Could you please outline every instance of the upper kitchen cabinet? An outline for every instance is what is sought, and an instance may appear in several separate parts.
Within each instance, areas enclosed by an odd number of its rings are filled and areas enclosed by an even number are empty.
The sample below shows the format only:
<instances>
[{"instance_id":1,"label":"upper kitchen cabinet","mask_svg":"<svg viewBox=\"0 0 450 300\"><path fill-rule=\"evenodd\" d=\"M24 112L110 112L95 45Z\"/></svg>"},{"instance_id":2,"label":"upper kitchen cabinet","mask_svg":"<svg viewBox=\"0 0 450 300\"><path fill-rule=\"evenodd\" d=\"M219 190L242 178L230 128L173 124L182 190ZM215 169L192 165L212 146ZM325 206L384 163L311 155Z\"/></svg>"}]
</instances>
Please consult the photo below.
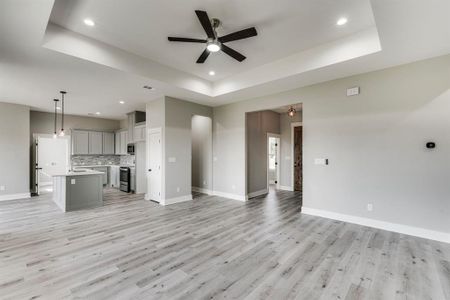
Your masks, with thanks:
<instances>
[{"instance_id":1,"label":"upper kitchen cabinet","mask_svg":"<svg viewBox=\"0 0 450 300\"><path fill-rule=\"evenodd\" d=\"M115 154L115 134L111 132L103 132L103 154Z\"/></svg>"},{"instance_id":2,"label":"upper kitchen cabinet","mask_svg":"<svg viewBox=\"0 0 450 300\"><path fill-rule=\"evenodd\" d=\"M134 132L134 142L141 142L146 140L146 125L144 124L145 125L140 125L135 127Z\"/></svg>"},{"instance_id":3,"label":"upper kitchen cabinet","mask_svg":"<svg viewBox=\"0 0 450 300\"><path fill-rule=\"evenodd\" d=\"M116 146L115 153L117 155L126 155L127 153L128 135L128 131L126 130L120 130L122 131L117 131L115 134L115 142Z\"/></svg>"},{"instance_id":4,"label":"upper kitchen cabinet","mask_svg":"<svg viewBox=\"0 0 450 300\"><path fill-rule=\"evenodd\" d=\"M72 130L72 155L82 155L89 154L89 132L87 131L76 130Z\"/></svg>"},{"instance_id":5,"label":"upper kitchen cabinet","mask_svg":"<svg viewBox=\"0 0 450 300\"><path fill-rule=\"evenodd\" d=\"M146 112L140 111L135 111L127 114L128 122L128 138L127 143L132 143L137 142L135 139L136 136L135 131L136 126L144 125L146 121Z\"/></svg>"},{"instance_id":6,"label":"upper kitchen cabinet","mask_svg":"<svg viewBox=\"0 0 450 300\"><path fill-rule=\"evenodd\" d=\"M102 132L90 131L89 134L89 154L103 154L103 134Z\"/></svg>"}]
</instances>

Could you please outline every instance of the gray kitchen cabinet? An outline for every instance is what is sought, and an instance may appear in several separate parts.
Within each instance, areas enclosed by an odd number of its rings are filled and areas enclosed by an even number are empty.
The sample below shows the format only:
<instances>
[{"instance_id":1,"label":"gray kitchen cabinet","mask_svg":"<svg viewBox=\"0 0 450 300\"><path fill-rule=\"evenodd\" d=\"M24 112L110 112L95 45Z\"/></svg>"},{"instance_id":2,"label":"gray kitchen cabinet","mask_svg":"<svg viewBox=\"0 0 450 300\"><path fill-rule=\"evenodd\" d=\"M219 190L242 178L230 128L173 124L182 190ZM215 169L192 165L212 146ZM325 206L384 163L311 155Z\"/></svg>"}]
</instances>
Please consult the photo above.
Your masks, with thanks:
<instances>
[{"instance_id":1,"label":"gray kitchen cabinet","mask_svg":"<svg viewBox=\"0 0 450 300\"><path fill-rule=\"evenodd\" d=\"M115 133L115 154L117 155L121 155L121 135L120 131L119 131Z\"/></svg>"},{"instance_id":2,"label":"gray kitchen cabinet","mask_svg":"<svg viewBox=\"0 0 450 300\"><path fill-rule=\"evenodd\" d=\"M89 154L103 154L103 134L102 132L90 131L89 132Z\"/></svg>"},{"instance_id":3,"label":"gray kitchen cabinet","mask_svg":"<svg viewBox=\"0 0 450 300\"><path fill-rule=\"evenodd\" d=\"M121 131L120 134L120 149L121 149L120 153L121 155L125 155L127 154L128 136L128 131Z\"/></svg>"},{"instance_id":4,"label":"gray kitchen cabinet","mask_svg":"<svg viewBox=\"0 0 450 300\"><path fill-rule=\"evenodd\" d=\"M120 155L126 155L127 153L128 135L128 131L126 130L123 130L116 132L115 136L116 142L115 140L116 145L116 149L115 154Z\"/></svg>"},{"instance_id":5,"label":"gray kitchen cabinet","mask_svg":"<svg viewBox=\"0 0 450 300\"><path fill-rule=\"evenodd\" d=\"M71 135L72 141L72 155L84 155L89 154L89 131L73 130L72 131L72 137Z\"/></svg>"},{"instance_id":6,"label":"gray kitchen cabinet","mask_svg":"<svg viewBox=\"0 0 450 300\"><path fill-rule=\"evenodd\" d=\"M111 132L103 132L103 154L115 154L115 134Z\"/></svg>"},{"instance_id":7,"label":"gray kitchen cabinet","mask_svg":"<svg viewBox=\"0 0 450 300\"><path fill-rule=\"evenodd\" d=\"M128 118L128 129L127 140L127 144L129 143L133 143L134 141L134 136L135 120L135 113L133 112L127 114Z\"/></svg>"}]
</instances>

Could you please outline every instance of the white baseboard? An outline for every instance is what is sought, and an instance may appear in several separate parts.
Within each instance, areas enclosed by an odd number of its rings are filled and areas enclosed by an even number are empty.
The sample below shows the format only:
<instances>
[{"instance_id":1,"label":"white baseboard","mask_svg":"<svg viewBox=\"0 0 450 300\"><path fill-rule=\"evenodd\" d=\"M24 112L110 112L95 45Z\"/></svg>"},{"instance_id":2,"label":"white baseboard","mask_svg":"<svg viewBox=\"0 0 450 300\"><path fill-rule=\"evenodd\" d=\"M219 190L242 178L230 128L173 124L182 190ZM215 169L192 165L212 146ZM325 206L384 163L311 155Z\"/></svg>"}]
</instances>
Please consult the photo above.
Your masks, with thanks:
<instances>
[{"instance_id":1,"label":"white baseboard","mask_svg":"<svg viewBox=\"0 0 450 300\"><path fill-rule=\"evenodd\" d=\"M163 205L167 205L179 203L193 200L191 193L190 195L186 195L178 197L166 199L161 199L160 204Z\"/></svg>"},{"instance_id":2,"label":"white baseboard","mask_svg":"<svg viewBox=\"0 0 450 300\"><path fill-rule=\"evenodd\" d=\"M18 194L1 195L0 196L0 201L14 200L21 199L26 199L31 197L31 194L29 193L16 193Z\"/></svg>"},{"instance_id":3,"label":"white baseboard","mask_svg":"<svg viewBox=\"0 0 450 300\"><path fill-rule=\"evenodd\" d=\"M219 192L220 191L215 191L214 190L213 195L225 198L236 200L244 202L246 201L246 197L242 195L233 194L229 193Z\"/></svg>"},{"instance_id":4,"label":"white baseboard","mask_svg":"<svg viewBox=\"0 0 450 300\"><path fill-rule=\"evenodd\" d=\"M268 189L264 189L262 190L256 191L248 194L247 197L247 199L253 198L259 196L263 195L268 193Z\"/></svg>"},{"instance_id":5,"label":"white baseboard","mask_svg":"<svg viewBox=\"0 0 450 300\"><path fill-rule=\"evenodd\" d=\"M290 191L294 191L294 188L290 186L284 186L280 185L279 188L281 190Z\"/></svg>"},{"instance_id":6,"label":"white baseboard","mask_svg":"<svg viewBox=\"0 0 450 300\"><path fill-rule=\"evenodd\" d=\"M322 217L365 226L376 228L408 235L434 240L447 243L450 243L450 234L448 233L436 231L405 225L366 218L343 214L334 212L311 208L306 207L302 207L301 212L304 214Z\"/></svg>"},{"instance_id":7,"label":"white baseboard","mask_svg":"<svg viewBox=\"0 0 450 300\"><path fill-rule=\"evenodd\" d=\"M192 186L192 188L191 186L192 191L202 193L209 195L213 195L214 194L212 190L206 189L205 188L197 187Z\"/></svg>"}]
</instances>

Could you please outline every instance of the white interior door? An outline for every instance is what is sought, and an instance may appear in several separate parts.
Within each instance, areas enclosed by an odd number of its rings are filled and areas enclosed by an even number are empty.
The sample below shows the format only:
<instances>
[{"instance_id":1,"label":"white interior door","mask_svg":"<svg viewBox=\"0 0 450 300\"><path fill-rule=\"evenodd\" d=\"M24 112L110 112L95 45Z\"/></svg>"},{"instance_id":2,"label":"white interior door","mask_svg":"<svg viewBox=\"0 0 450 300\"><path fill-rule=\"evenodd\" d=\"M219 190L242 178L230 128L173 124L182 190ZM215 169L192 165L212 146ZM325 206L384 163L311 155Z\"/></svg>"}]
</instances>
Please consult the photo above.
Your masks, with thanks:
<instances>
[{"instance_id":1,"label":"white interior door","mask_svg":"<svg viewBox=\"0 0 450 300\"><path fill-rule=\"evenodd\" d=\"M161 169L162 157L161 134L161 130L157 131L153 130L148 132L148 163L147 178L148 182L147 186L148 194L148 199L160 202L161 198L161 193L162 173Z\"/></svg>"},{"instance_id":2,"label":"white interior door","mask_svg":"<svg viewBox=\"0 0 450 300\"><path fill-rule=\"evenodd\" d=\"M69 141L66 137L62 138L56 138L44 136L38 136L37 141L36 157L37 167L37 177L38 191L42 191L44 186L52 186L52 174L65 172L70 168L69 147Z\"/></svg>"}]
</instances>

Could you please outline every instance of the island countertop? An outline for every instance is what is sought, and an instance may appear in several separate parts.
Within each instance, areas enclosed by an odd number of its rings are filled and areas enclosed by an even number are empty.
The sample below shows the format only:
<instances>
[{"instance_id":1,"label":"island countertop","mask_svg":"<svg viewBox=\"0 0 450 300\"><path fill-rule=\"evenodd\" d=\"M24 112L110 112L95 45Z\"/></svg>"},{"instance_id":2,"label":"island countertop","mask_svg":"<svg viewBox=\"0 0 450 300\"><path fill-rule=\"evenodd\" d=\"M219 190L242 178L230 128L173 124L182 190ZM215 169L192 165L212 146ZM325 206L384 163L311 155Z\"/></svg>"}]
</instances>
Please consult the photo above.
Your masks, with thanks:
<instances>
[{"instance_id":1,"label":"island countertop","mask_svg":"<svg viewBox=\"0 0 450 300\"><path fill-rule=\"evenodd\" d=\"M79 169L77 170L71 170L64 172L59 172L53 174L49 174L53 177L61 177L74 176L93 175L102 175L105 173L98 171L86 169Z\"/></svg>"},{"instance_id":2,"label":"island countertop","mask_svg":"<svg viewBox=\"0 0 450 300\"><path fill-rule=\"evenodd\" d=\"M74 171L68 170L70 171L61 171L51 174L53 181L53 201L59 206L61 210L65 212L83 209L88 209L98 207L103 205L103 179L104 173L102 172L90 170L78 170Z\"/></svg>"}]
</instances>

